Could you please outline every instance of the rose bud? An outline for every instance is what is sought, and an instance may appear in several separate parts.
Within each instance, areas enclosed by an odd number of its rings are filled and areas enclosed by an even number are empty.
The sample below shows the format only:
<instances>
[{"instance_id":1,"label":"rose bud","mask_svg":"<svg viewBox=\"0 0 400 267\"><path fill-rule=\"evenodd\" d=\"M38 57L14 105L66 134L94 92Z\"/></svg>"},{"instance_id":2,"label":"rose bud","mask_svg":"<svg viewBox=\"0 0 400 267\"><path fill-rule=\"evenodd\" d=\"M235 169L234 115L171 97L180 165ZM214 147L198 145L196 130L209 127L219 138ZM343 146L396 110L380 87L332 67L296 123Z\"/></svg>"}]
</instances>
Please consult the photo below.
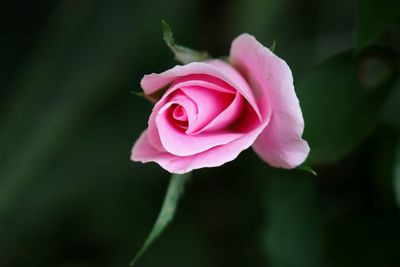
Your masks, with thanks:
<instances>
[{"instance_id":1,"label":"rose bud","mask_svg":"<svg viewBox=\"0 0 400 267\"><path fill-rule=\"evenodd\" d=\"M185 173L194 169L219 166L234 159L244 150L251 146L260 158L272 166L290 169L303 163L310 150L306 141L301 138L304 127L304 122L298 99L294 90L292 73L286 62L265 47L249 34L242 34L233 41L230 52L229 63L218 59L176 66L162 73L145 75L140 83L147 97L154 100L155 104L148 122L148 127L141 135L133 147L131 157L132 161L155 162L171 173ZM163 94L159 94L164 88L168 88ZM154 95L162 95L156 99Z\"/></svg>"}]
</instances>

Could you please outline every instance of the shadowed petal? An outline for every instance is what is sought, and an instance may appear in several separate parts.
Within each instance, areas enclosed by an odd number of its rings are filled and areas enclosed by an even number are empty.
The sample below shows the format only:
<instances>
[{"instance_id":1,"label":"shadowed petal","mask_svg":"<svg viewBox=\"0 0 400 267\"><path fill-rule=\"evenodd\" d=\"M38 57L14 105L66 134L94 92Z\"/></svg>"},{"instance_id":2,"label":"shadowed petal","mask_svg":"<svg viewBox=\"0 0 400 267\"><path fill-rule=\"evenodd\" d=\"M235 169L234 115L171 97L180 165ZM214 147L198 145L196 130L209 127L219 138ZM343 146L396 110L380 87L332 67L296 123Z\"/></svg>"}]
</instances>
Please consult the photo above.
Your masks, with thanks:
<instances>
[{"instance_id":1,"label":"shadowed petal","mask_svg":"<svg viewBox=\"0 0 400 267\"><path fill-rule=\"evenodd\" d=\"M303 162L308 155L310 149L306 141L301 138L304 127L304 122L298 99L294 90L292 72L286 63L261 44L252 36L248 34L242 34L233 41L230 54L230 60L233 66L239 70L249 83L258 101L259 108L263 112L268 109L271 113L271 120L267 126L254 143L253 147L256 153L264 160L273 166L285 168L294 168Z\"/></svg>"}]
</instances>

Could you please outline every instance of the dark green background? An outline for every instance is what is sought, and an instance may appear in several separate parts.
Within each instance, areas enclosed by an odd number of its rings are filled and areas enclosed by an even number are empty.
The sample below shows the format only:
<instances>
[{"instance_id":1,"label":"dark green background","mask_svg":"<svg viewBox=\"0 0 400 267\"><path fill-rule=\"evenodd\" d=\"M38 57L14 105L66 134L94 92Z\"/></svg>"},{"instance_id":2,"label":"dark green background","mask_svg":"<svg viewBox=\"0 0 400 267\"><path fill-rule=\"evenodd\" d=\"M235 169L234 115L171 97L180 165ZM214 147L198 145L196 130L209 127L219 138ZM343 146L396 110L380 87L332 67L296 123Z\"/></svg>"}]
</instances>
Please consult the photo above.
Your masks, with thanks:
<instances>
[{"instance_id":1,"label":"dark green background","mask_svg":"<svg viewBox=\"0 0 400 267\"><path fill-rule=\"evenodd\" d=\"M174 222L139 262L138 266L210 267L371 266L400 266L400 211L396 199L395 183L400 195L400 85L399 72L400 28L399 24L400 2L395 0L324 1L276 0L237 0L231 1L191 0L96 0L3 1L0 13L0 267L36 266L41 267L127 266L147 235L158 213L170 175L156 165L134 163L129 160L131 146L147 124L152 104L130 92L140 90L139 81L144 74L162 71L176 64L162 39L160 18L168 20L178 43L197 49L206 50L216 57L228 54L231 41L241 32L249 32L268 47L276 40L276 53L287 61L293 72L296 88L305 117L305 138L309 141L312 151L307 163L318 173L317 177L300 170L287 171L272 169L257 158L251 149L242 153L238 159L219 168L196 171L187 189Z\"/></svg>"}]
</instances>

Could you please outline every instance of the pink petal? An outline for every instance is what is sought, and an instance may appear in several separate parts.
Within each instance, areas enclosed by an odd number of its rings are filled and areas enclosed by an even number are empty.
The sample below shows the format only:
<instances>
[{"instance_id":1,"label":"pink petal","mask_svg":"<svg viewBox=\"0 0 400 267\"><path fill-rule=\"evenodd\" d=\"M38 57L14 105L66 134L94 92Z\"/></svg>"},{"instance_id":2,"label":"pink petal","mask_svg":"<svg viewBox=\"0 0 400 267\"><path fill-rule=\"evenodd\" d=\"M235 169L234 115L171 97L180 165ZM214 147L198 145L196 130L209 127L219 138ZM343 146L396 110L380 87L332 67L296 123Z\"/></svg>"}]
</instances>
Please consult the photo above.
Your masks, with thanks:
<instances>
[{"instance_id":1,"label":"pink petal","mask_svg":"<svg viewBox=\"0 0 400 267\"><path fill-rule=\"evenodd\" d=\"M143 163L151 162L155 162L168 171L172 173L180 173L178 174L189 172L195 169L220 166L225 163L233 160L244 150L251 146L268 121L266 121L255 129L242 137L222 146L218 146L201 153L190 156L181 157L173 155L167 152L161 152L156 149L149 143L147 130L144 131L136 142L132 150L131 156L131 160L135 161L139 161Z\"/></svg>"},{"instance_id":2,"label":"pink petal","mask_svg":"<svg viewBox=\"0 0 400 267\"><path fill-rule=\"evenodd\" d=\"M246 133L258 127L262 124L254 111L247 101L243 97L240 93L237 93L234 100L232 102L228 107L203 128L196 133L209 132L219 130L226 128L233 132ZM268 115L265 120L269 120Z\"/></svg>"},{"instance_id":3,"label":"pink petal","mask_svg":"<svg viewBox=\"0 0 400 267\"><path fill-rule=\"evenodd\" d=\"M157 150L164 151L164 148L161 142L158 130L155 121L156 116L159 111L162 107L166 101L160 100L161 101L157 102L155 106L154 106L149 118L148 123L148 129L149 141L153 147L157 149Z\"/></svg>"},{"instance_id":4,"label":"pink petal","mask_svg":"<svg viewBox=\"0 0 400 267\"><path fill-rule=\"evenodd\" d=\"M223 81L215 77L209 75L201 74L193 74L182 77L177 78L172 84L165 94L168 94L177 89L184 87L197 86L224 93L229 93L234 94L238 91L230 85Z\"/></svg>"},{"instance_id":5,"label":"pink petal","mask_svg":"<svg viewBox=\"0 0 400 267\"><path fill-rule=\"evenodd\" d=\"M236 93L235 97L234 98L231 102L228 107L218 114L206 125L202 128L200 129L195 133L200 133L206 131L214 131L223 129L226 127L230 126L236 120L240 117L240 113L242 112L245 107L245 101L243 97L240 93Z\"/></svg>"},{"instance_id":6,"label":"pink petal","mask_svg":"<svg viewBox=\"0 0 400 267\"><path fill-rule=\"evenodd\" d=\"M242 95L236 92L236 98L232 101L233 94L205 88L179 86L185 83L177 83L177 85L171 87L160 101L155 106L149 120L149 127L148 132L150 144L159 151L163 151L180 156L187 156L196 154L202 152L219 145L224 145L240 137L260 125L260 121L251 106L244 100ZM178 105L184 109L189 122L189 126L186 131L180 125L181 121L174 121L173 117L176 109L173 105ZM229 130L225 129L229 124Z\"/></svg>"},{"instance_id":7,"label":"pink petal","mask_svg":"<svg viewBox=\"0 0 400 267\"><path fill-rule=\"evenodd\" d=\"M227 108L232 102L234 98L234 94L229 94L207 89L201 87L193 86L188 87L181 87L181 90L191 99L196 103L198 111L197 120L191 124L185 134L192 134L203 128L207 125L217 116Z\"/></svg>"},{"instance_id":8,"label":"pink petal","mask_svg":"<svg viewBox=\"0 0 400 267\"><path fill-rule=\"evenodd\" d=\"M248 34L242 34L233 41L230 53L230 60L233 66L240 71L242 75L246 78L252 88L262 110L269 110L272 114L271 121L254 143L253 147L257 154L264 160L273 166L287 168L294 168L303 162L306 158L310 149L306 141L301 138L304 127L304 123L302 114L297 97L294 90L292 72L286 63L261 44L252 36Z\"/></svg>"},{"instance_id":9,"label":"pink petal","mask_svg":"<svg viewBox=\"0 0 400 267\"><path fill-rule=\"evenodd\" d=\"M200 117L199 121L190 127L186 133L191 134L195 134L207 131L219 130L237 120L243 108L247 108L251 111L252 107L245 101L243 97L238 91L228 84L212 76L200 74L196 74L178 78L165 93L160 102L168 96L172 94L179 89L184 92L193 100L201 100L196 102L199 108ZM200 104L209 93L211 97L211 102L204 105ZM204 93L204 97L200 96ZM214 98L214 103L211 103ZM205 107L210 106L209 109ZM248 123L253 120L250 119Z\"/></svg>"},{"instance_id":10,"label":"pink petal","mask_svg":"<svg viewBox=\"0 0 400 267\"><path fill-rule=\"evenodd\" d=\"M226 77L232 77L236 83L236 87L235 87L243 96L256 112L260 119L261 121L261 116L253 90L250 88L248 83L238 71L229 64L221 60L213 60L208 62L210 64L215 67L219 70L224 73Z\"/></svg>"},{"instance_id":11,"label":"pink petal","mask_svg":"<svg viewBox=\"0 0 400 267\"><path fill-rule=\"evenodd\" d=\"M156 124L156 116L160 113L161 109L165 109L170 107L171 105L176 104L183 107L185 109L188 120L189 125L194 123L197 119L197 113L198 115L197 107L196 103L189 98L180 90L174 90L172 96L166 95L159 101L155 105L149 118L148 123L148 129L149 141L153 147L161 151L166 151L161 141L159 131Z\"/></svg>"},{"instance_id":12,"label":"pink petal","mask_svg":"<svg viewBox=\"0 0 400 267\"><path fill-rule=\"evenodd\" d=\"M176 80L177 78L195 74L200 74L209 75L219 79L227 83L241 93L253 108L259 117L261 117L255 98L249 86L242 76L233 68L228 64L220 60L213 60L208 62L193 62L182 66L178 65L160 74L152 73L154 74L145 75L141 81L141 85L146 95L150 95Z\"/></svg>"},{"instance_id":13,"label":"pink petal","mask_svg":"<svg viewBox=\"0 0 400 267\"><path fill-rule=\"evenodd\" d=\"M166 105L160 111L156 118L156 123L162 145L167 152L179 156L190 156L207 150L216 146L224 145L242 136L244 134L227 131L219 131L208 133L202 133L194 135L190 135L173 125L169 119L169 115L167 111L168 106Z\"/></svg>"}]
</instances>

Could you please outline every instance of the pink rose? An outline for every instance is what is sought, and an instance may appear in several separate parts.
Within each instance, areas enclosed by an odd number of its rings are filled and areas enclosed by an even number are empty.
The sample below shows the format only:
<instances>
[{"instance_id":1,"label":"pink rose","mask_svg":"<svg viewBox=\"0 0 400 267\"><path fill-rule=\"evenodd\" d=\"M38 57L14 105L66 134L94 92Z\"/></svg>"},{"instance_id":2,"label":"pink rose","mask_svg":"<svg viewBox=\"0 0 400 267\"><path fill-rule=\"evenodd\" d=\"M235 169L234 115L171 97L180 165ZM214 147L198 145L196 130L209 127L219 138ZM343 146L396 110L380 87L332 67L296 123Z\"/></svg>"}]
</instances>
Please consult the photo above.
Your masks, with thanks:
<instances>
[{"instance_id":1,"label":"pink rose","mask_svg":"<svg viewBox=\"0 0 400 267\"><path fill-rule=\"evenodd\" d=\"M141 82L145 94L150 98L164 87L168 88L160 99L155 99L155 104L148 122L148 129L144 131L134 145L131 156L132 161L155 162L171 173L184 173L199 168L219 166L234 159L244 150L251 146L260 157L272 166L284 168L294 168L305 160L310 150L306 141L301 138L305 126L298 100L294 90L292 74L287 64L249 34L242 34L233 41L230 52L229 63L217 59L204 62L195 62L173 68L159 74L145 75Z\"/></svg>"}]
</instances>

